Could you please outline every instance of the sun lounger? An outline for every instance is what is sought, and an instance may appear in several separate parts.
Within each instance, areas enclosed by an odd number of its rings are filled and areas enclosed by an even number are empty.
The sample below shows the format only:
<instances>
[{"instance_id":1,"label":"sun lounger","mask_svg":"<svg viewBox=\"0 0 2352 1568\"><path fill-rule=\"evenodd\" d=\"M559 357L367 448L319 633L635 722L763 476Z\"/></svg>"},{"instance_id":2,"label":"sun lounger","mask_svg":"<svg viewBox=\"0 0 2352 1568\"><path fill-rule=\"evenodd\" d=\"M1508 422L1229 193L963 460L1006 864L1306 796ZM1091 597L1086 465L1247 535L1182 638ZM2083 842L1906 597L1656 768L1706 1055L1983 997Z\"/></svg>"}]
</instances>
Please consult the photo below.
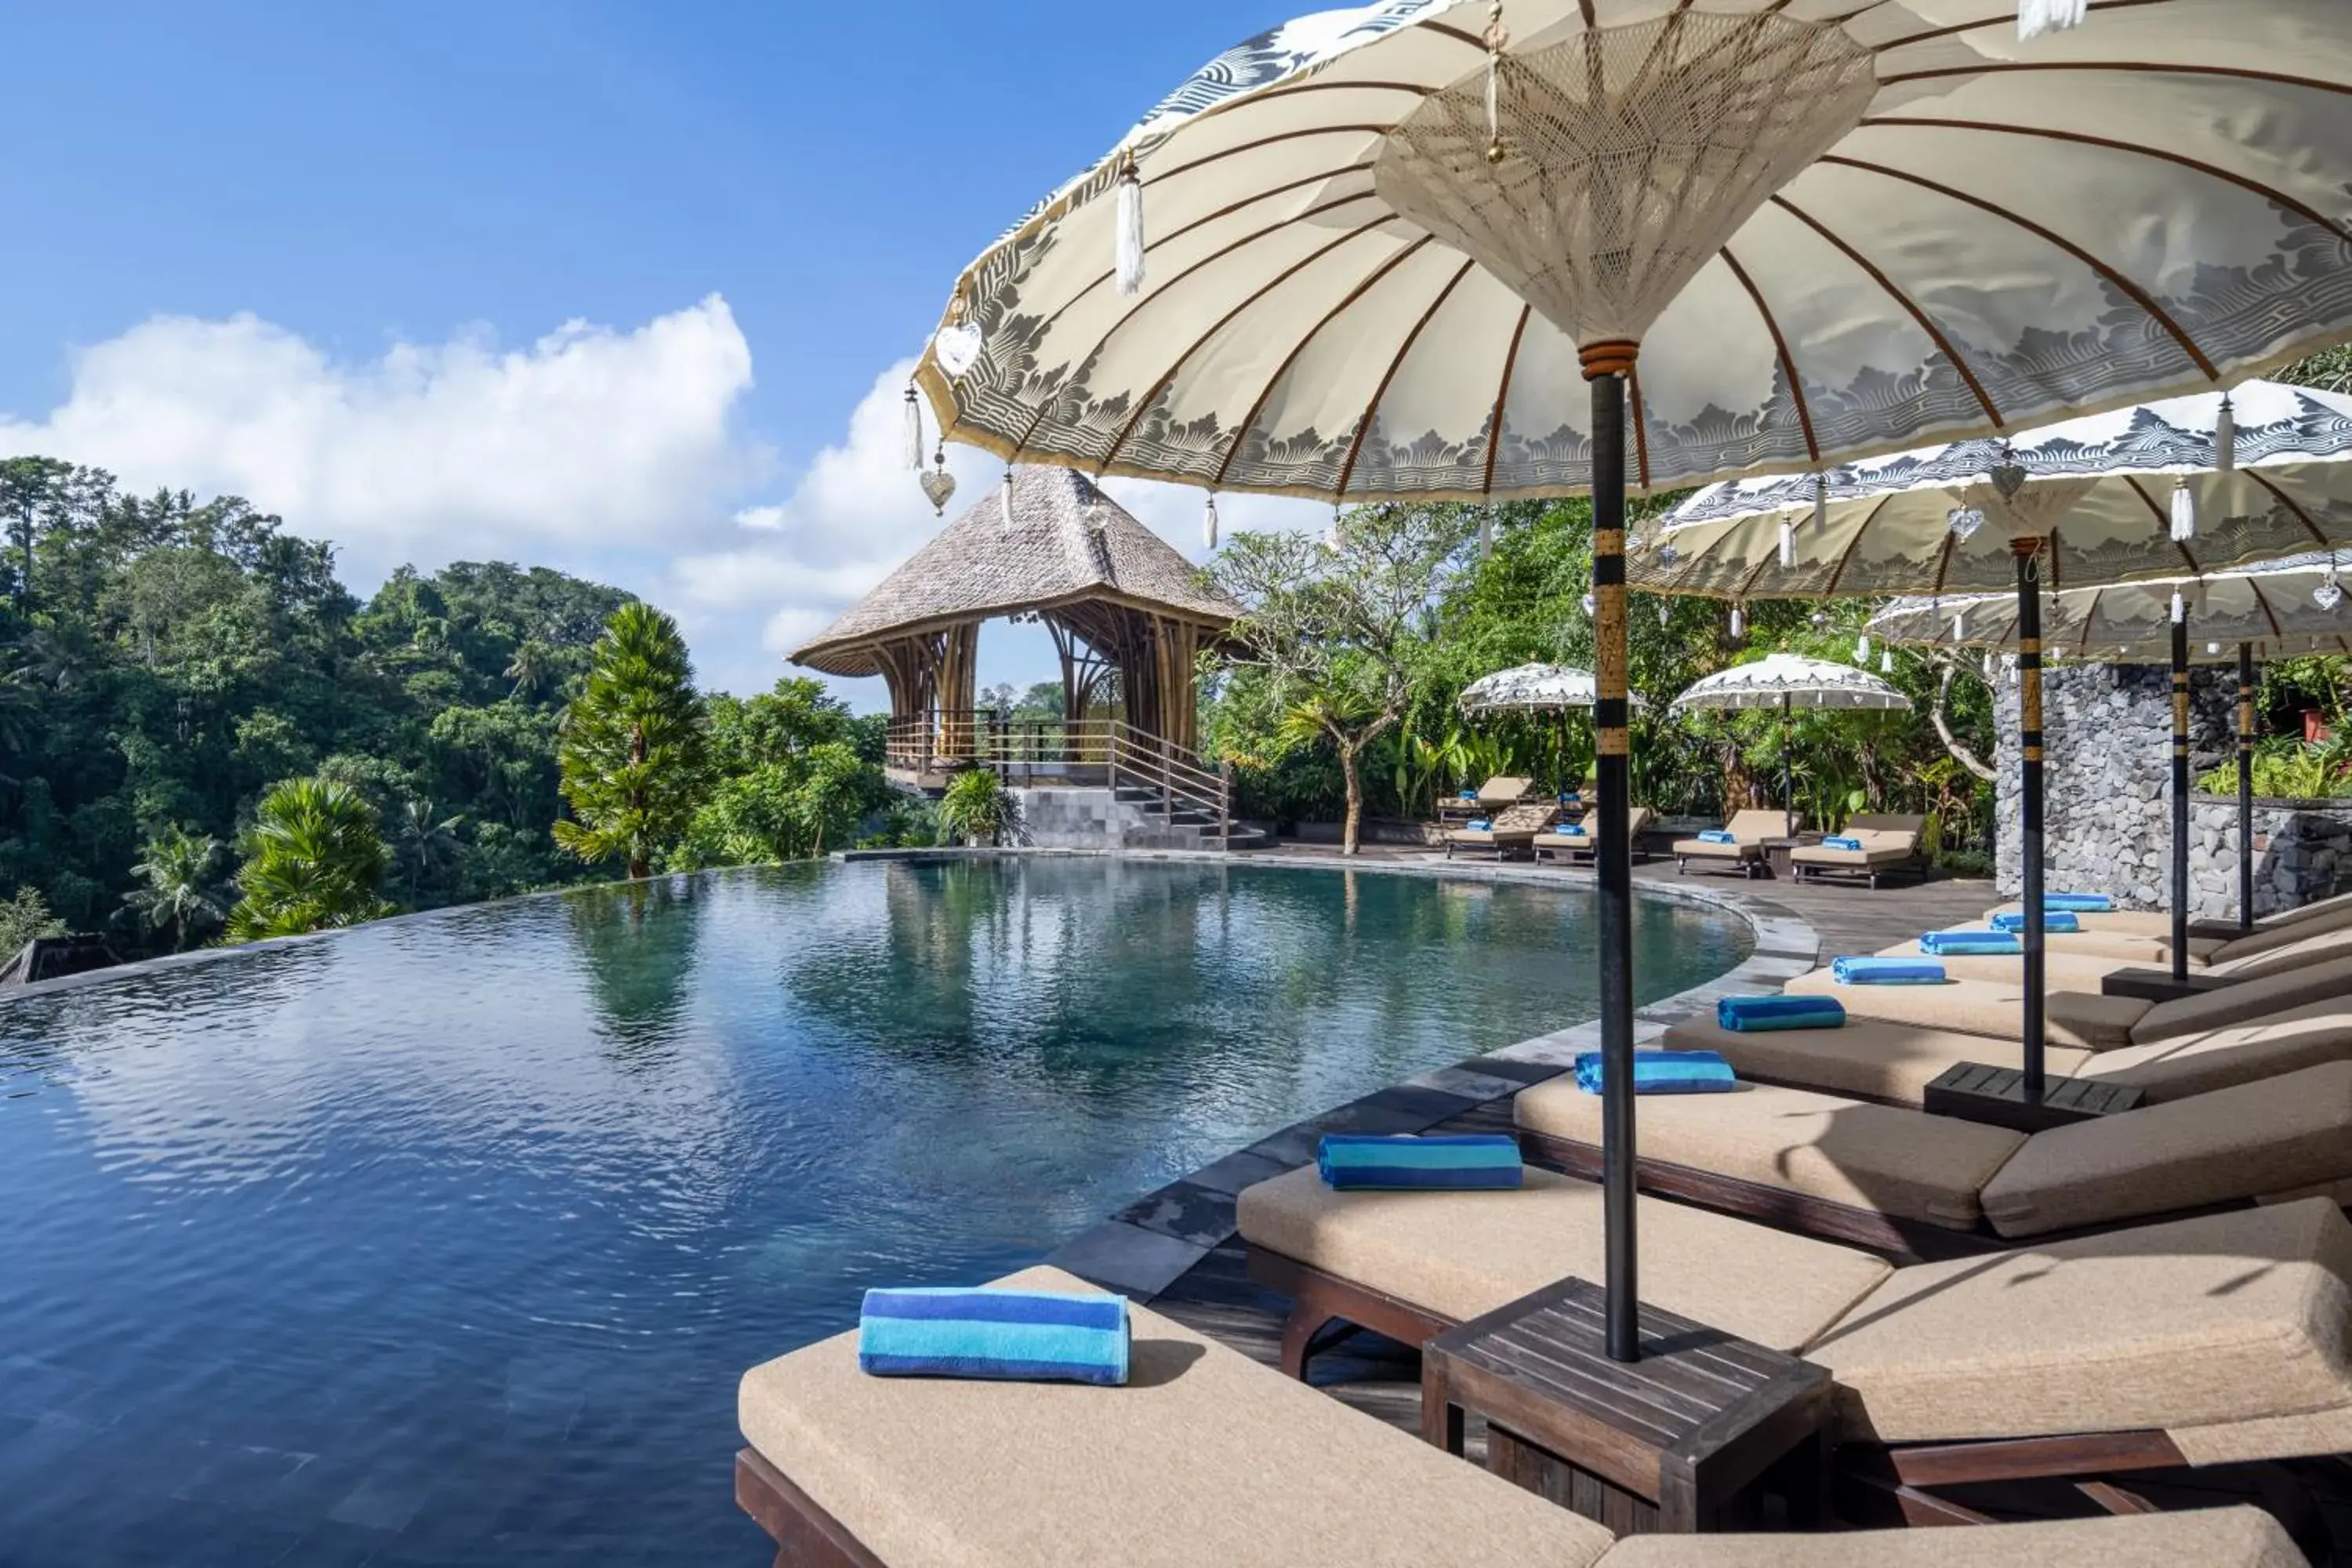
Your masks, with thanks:
<instances>
[{"instance_id":1,"label":"sun lounger","mask_svg":"<svg viewBox=\"0 0 2352 1568\"><path fill-rule=\"evenodd\" d=\"M1743 1323L1767 1322L1835 1380L1840 1473L1918 1521L1982 1518L1928 1489L1983 1480L2070 1477L2335 1454L2352 1445L2352 1378L2345 1330L2352 1307L2352 1225L2331 1201L2315 1198L1897 1268L1843 1303L1859 1265L1790 1267L1748 1223L1700 1211L1671 1231L1654 1217L1668 1205L1643 1199L1643 1293L1654 1301L1653 1271L1713 1271L1705 1291L1727 1304L1712 1326L1744 1334ZM1600 1203L1553 1183L1532 1184L1507 1205L1486 1194L1335 1194L1303 1171L1245 1189L1238 1211L1254 1272L1277 1288L1303 1277L1317 1288L1297 1303L1286 1344L1335 1318L1395 1332L1360 1311L1445 1325L1517 1300L1531 1275L1576 1269L1601 1247Z\"/></svg>"},{"instance_id":2,"label":"sun lounger","mask_svg":"<svg viewBox=\"0 0 2352 1568\"><path fill-rule=\"evenodd\" d=\"M2256 919L2252 933L2242 932L2236 921L2199 920L2190 921L2191 936L2225 942L2243 940L2247 934L2264 934L2302 928L2296 934L2314 934L2319 930L2352 924L2352 893L2344 893ZM2168 910L2111 910L2079 913L2077 917L2085 932L2126 933L2168 940L2173 925ZM1989 911L1987 915L2021 911L2021 903L2009 903Z\"/></svg>"},{"instance_id":3,"label":"sun lounger","mask_svg":"<svg viewBox=\"0 0 2352 1568\"><path fill-rule=\"evenodd\" d=\"M779 1561L833 1568L1085 1568L1276 1563L1297 1568L2291 1568L2301 1562L2289 1537L2266 1513L2244 1508L1949 1531L1613 1538L1608 1529L1264 1367L1159 1313L1133 1308L1133 1382L1122 1388L863 1377L856 1370L855 1334L835 1337L751 1370L740 1383L736 1499L781 1547ZM1030 1289L1087 1289L1074 1277L1040 1268L1000 1282Z\"/></svg>"},{"instance_id":4,"label":"sun lounger","mask_svg":"<svg viewBox=\"0 0 2352 1568\"><path fill-rule=\"evenodd\" d=\"M1493 817L1489 828L1456 828L1443 837L1446 858L1451 859L1456 851L1491 850L1498 861L1510 850L1527 850L1532 858L1534 841L1556 822L1559 814L1556 805L1525 804L1511 806Z\"/></svg>"},{"instance_id":5,"label":"sun lounger","mask_svg":"<svg viewBox=\"0 0 2352 1568\"><path fill-rule=\"evenodd\" d=\"M1734 1094L1645 1100L1641 1121L1639 1173L1643 1189L1812 1235L1924 1258L1998 1249L2025 1238L2156 1219L2191 1210L2352 1191L2352 1060L2344 1060L2032 1134L1804 1089L1748 1083ZM1601 1173L1601 1101L1565 1077L1521 1091L1514 1107L1523 1148L1530 1162L1591 1179Z\"/></svg>"},{"instance_id":6,"label":"sun lounger","mask_svg":"<svg viewBox=\"0 0 2352 1568\"><path fill-rule=\"evenodd\" d=\"M1532 840L1531 848L1538 860L1548 854L1557 858L1564 857L1569 864L1592 864L1597 856L1597 819L1589 814L1585 819L1585 834L1578 837L1556 830L1539 834ZM1628 837L1635 860L1647 858L1641 846L1641 837L1654 816L1649 807L1634 806L1628 815Z\"/></svg>"},{"instance_id":7,"label":"sun lounger","mask_svg":"<svg viewBox=\"0 0 2352 1568\"><path fill-rule=\"evenodd\" d=\"M1736 869L1751 879L1764 868L1764 840L1787 837L1793 819L1780 810L1748 810L1734 813L1723 830L1732 835L1736 843L1717 843L1696 837L1675 840L1671 850L1677 861L1678 874L1686 874L1693 861L1701 862L1703 869ZM1793 818L1794 826L1802 826L1801 813Z\"/></svg>"},{"instance_id":8,"label":"sun lounger","mask_svg":"<svg viewBox=\"0 0 2352 1568\"><path fill-rule=\"evenodd\" d=\"M1451 799L1439 802L1439 828L1459 827L1465 820L1491 817L1528 800L1534 788L1534 781L1528 777L1500 776L1489 779L1471 799Z\"/></svg>"},{"instance_id":9,"label":"sun lounger","mask_svg":"<svg viewBox=\"0 0 2352 1568\"><path fill-rule=\"evenodd\" d=\"M1850 1019L1844 1027L1746 1034L1723 1029L1708 1017L1671 1025L1661 1038L1665 1048L1716 1051L1725 1058L1742 1079L1818 1089L1878 1103L1917 1107L1928 1084L1960 1062L2020 1068L2023 1057L2013 1025L2007 1038L1923 1025ZM2150 1028L2158 1037L2093 1051L2060 1043L2045 1047L2047 1073L2139 1087L2150 1104L2184 1098L2335 1061L2352 1060L2352 997L2325 997L2202 1027L2170 1028L2184 1014L2171 1014Z\"/></svg>"},{"instance_id":10,"label":"sun lounger","mask_svg":"<svg viewBox=\"0 0 2352 1568\"><path fill-rule=\"evenodd\" d=\"M2291 928L2256 934L2239 942L2192 942L2189 971L2204 982L2249 980L2329 959L2352 955L2352 925L2312 931ZM2069 943L2072 939L2062 933L2048 938L2045 981L2051 989L2096 990L2105 975L2129 969L2168 966L2170 961L2169 943L2128 937L2103 939L2126 950L2109 954ZM2022 976L2021 956L1977 954L1940 958L1953 977L2018 982ZM1916 940L1884 949L1882 956L1926 956Z\"/></svg>"},{"instance_id":11,"label":"sun lounger","mask_svg":"<svg viewBox=\"0 0 2352 1568\"><path fill-rule=\"evenodd\" d=\"M1801 846L1791 852L1793 880L1860 879L1874 889L1882 877L1901 873L1925 875L1925 859L1918 841L1927 823L1924 816L1897 814L1860 814L1850 818L1839 837L1860 840L1863 847L1854 849L1818 845Z\"/></svg>"},{"instance_id":12,"label":"sun lounger","mask_svg":"<svg viewBox=\"0 0 2352 1568\"><path fill-rule=\"evenodd\" d=\"M2045 998L2045 1036L2049 1042L2095 1051L2153 1042L2230 1024L2254 1021L2286 1008L2352 994L2352 954L2307 963L2163 1003L2099 994L2077 976L2066 988L2053 983ZM1784 988L1792 994L1832 996L1851 1016L2000 1038L2018 1037L2024 993L2018 984L1985 979L1957 979L1939 984L1891 986L1838 984L1830 969L1822 968L1794 978Z\"/></svg>"}]
</instances>

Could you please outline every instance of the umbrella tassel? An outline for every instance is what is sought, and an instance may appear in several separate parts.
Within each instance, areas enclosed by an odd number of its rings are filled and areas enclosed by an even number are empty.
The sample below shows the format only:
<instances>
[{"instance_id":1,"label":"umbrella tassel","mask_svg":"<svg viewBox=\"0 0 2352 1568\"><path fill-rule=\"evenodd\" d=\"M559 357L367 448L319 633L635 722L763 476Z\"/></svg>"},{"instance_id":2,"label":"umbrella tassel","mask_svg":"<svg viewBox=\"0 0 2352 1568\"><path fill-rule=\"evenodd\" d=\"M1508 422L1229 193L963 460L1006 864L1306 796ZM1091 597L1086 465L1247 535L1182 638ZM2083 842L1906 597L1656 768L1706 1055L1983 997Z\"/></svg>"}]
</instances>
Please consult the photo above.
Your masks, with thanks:
<instances>
[{"instance_id":1,"label":"umbrella tassel","mask_svg":"<svg viewBox=\"0 0 2352 1568\"><path fill-rule=\"evenodd\" d=\"M1478 557L1482 562L1491 557L1494 546L1494 525L1491 518L1481 519L1478 530L1477 543Z\"/></svg>"},{"instance_id":2,"label":"umbrella tassel","mask_svg":"<svg viewBox=\"0 0 2352 1568\"><path fill-rule=\"evenodd\" d=\"M1729 634L1732 639L1737 640L1744 637L1746 630L1746 616L1743 607L1735 604L1730 613L1729 623Z\"/></svg>"},{"instance_id":3,"label":"umbrella tassel","mask_svg":"<svg viewBox=\"0 0 2352 1568\"><path fill-rule=\"evenodd\" d=\"M2171 624L2179 625L2185 623L2185 601L2181 594L2177 591L2171 595L2169 609Z\"/></svg>"},{"instance_id":4,"label":"umbrella tassel","mask_svg":"<svg viewBox=\"0 0 2352 1568\"><path fill-rule=\"evenodd\" d=\"M1881 651L1880 659L1880 670L1883 675L1893 675L1895 671L1895 658L1890 648Z\"/></svg>"},{"instance_id":5,"label":"umbrella tassel","mask_svg":"<svg viewBox=\"0 0 2352 1568\"><path fill-rule=\"evenodd\" d=\"M1131 298L1141 291L1145 279L1146 256L1142 181L1130 155L1118 174L1117 199L1117 285L1119 295Z\"/></svg>"},{"instance_id":6,"label":"umbrella tassel","mask_svg":"<svg viewBox=\"0 0 2352 1568\"><path fill-rule=\"evenodd\" d=\"M924 467L924 434L918 392L910 383L905 396L905 451L908 468L919 472Z\"/></svg>"},{"instance_id":7,"label":"umbrella tassel","mask_svg":"<svg viewBox=\"0 0 2352 1568\"><path fill-rule=\"evenodd\" d=\"M2018 18L2020 41L2030 41L2044 33L2068 29L2080 26L2085 18L2088 0L2020 0Z\"/></svg>"},{"instance_id":8,"label":"umbrella tassel","mask_svg":"<svg viewBox=\"0 0 2352 1568\"><path fill-rule=\"evenodd\" d=\"M2237 467L2236 429L2231 398L2225 394L2221 404L2215 433L2215 470L2225 474L2234 472Z\"/></svg>"},{"instance_id":9,"label":"umbrella tassel","mask_svg":"<svg viewBox=\"0 0 2352 1568\"><path fill-rule=\"evenodd\" d=\"M1795 563L1795 531L1793 523L1784 521L1779 526L1779 565L1783 572L1792 570Z\"/></svg>"},{"instance_id":10,"label":"umbrella tassel","mask_svg":"<svg viewBox=\"0 0 2352 1568\"><path fill-rule=\"evenodd\" d=\"M1206 548L1213 552L1217 549L1220 542L1220 522L1215 496L1212 491L1207 497L1203 522L1203 534Z\"/></svg>"},{"instance_id":11,"label":"umbrella tassel","mask_svg":"<svg viewBox=\"0 0 2352 1568\"><path fill-rule=\"evenodd\" d=\"M1817 529L1826 529L1828 521L1827 478L1825 474L1817 474L1814 478L1814 489L1812 510L1812 521Z\"/></svg>"},{"instance_id":12,"label":"umbrella tassel","mask_svg":"<svg viewBox=\"0 0 2352 1568\"><path fill-rule=\"evenodd\" d=\"M1872 651L1872 640L1866 633L1858 637L1856 647L1855 659L1856 664L1867 664Z\"/></svg>"},{"instance_id":13,"label":"umbrella tassel","mask_svg":"<svg viewBox=\"0 0 2352 1568\"><path fill-rule=\"evenodd\" d=\"M1014 500L1014 480L1013 468L1008 466L1003 478L1001 489L1002 526L1009 531L1013 525L1015 521Z\"/></svg>"},{"instance_id":14,"label":"umbrella tassel","mask_svg":"<svg viewBox=\"0 0 2352 1568\"><path fill-rule=\"evenodd\" d=\"M2170 500L2169 512L2169 537L2175 542L2186 542L2195 538L2197 526L2197 509L2195 497L2186 479L2177 479Z\"/></svg>"},{"instance_id":15,"label":"umbrella tassel","mask_svg":"<svg viewBox=\"0 0 2352 1568\"><path fill-rule=\"evenodd\" d=\"M1505 155L1501 124L1501 62L1508 39L1508 33L1503 23L1503 7L1501 0L1494 0L1489 7L1488 23L1484 40L1487 50L1486 85L1486 108L1489 138L1486 156L1490 164L1500 164Z\"/></svg>"}]
</instances>

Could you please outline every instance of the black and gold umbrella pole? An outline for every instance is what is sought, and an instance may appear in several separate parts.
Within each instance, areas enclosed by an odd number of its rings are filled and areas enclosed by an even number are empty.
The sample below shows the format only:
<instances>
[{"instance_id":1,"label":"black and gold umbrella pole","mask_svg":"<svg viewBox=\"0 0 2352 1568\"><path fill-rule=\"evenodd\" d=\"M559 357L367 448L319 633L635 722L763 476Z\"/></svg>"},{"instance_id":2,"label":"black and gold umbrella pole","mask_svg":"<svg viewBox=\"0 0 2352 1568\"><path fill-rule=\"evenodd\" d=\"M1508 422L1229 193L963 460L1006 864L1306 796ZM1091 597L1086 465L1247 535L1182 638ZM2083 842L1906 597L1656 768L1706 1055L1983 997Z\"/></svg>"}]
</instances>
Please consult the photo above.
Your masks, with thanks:
<instances>
[{"instance_id":1,"label":"black and gold umbrella pole","mask_svg":"<svg viewBox=\"0 0 2352 1568\"><path fill-rule=\"evenodd\" d=\"M2044 1091L2045 932L2043 853L2043 732L2039 558L2044 541L2031 537L2014 541L2018 600L2018 640L2021 714L2021 850L2023 909L2022 1071L2024 1094L2029 1102L2038 1102Z\"/></svg>"},{"instance_id":2,"label":"black and gold umbrella pole","mask_svg":"<svg viewBox=\"0 0 2352 1568\"><path fill-rule=\"evenodd\" d=\"M1630 819L1630 746L1625 570L1625 381L1638 350L1629 342L1585 346L1580 360L1591 389L1593 573L1596 695L1595 702L1601 1028L1602 1059L1607 1353L1619 1363L1639 1360L1635 1206L1634 1087Z\"/></svg>"},{"instance_id":3,"label":"black and gold umbrella pole","mask_svg":"<svg viewBox=\"0 0 2352 1568\"><path fill-rule=\"evenodd\" d=\"M2189 630L2184 608L2177 604L2171 628L2171 679L2173 722L2171 769L2171 969L2176 982L2186 982L2189 971L2188 945L2189 890L2189 853L2190 763Z\"/></svg>"}]
</instances>

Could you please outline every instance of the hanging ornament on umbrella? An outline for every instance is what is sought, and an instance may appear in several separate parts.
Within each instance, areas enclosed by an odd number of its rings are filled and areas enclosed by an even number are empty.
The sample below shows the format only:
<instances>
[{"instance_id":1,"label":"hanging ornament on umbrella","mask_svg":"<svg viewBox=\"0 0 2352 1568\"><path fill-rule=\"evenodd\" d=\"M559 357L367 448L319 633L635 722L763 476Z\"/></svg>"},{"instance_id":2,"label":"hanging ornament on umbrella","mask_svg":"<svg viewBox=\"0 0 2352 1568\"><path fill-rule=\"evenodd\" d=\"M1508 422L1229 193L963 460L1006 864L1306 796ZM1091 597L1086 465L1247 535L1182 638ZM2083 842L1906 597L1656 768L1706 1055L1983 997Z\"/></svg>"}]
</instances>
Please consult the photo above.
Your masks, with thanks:
<instances>
[{"instance_id":1,"label":"hanging ornament on umbrella","mask_svg":"<svg viewBox=\"0 0 2352 1568\"><path fill-rule=\"evenodd\" d=\"M2176 543L2186 542L2195 538L2198 519L2195 496L2185 477L2176 479L2169 503L2169 538Z\"/></svg>"},{"instance_id":2,"label":"hanging ornament on umbrella","mask_svg":"<svg viewBox=\"0 0 2352 1568\"><path fill-rule=\"evenodd\" d=\"M1795 531L1793 523L1784 520L1779 525L1779 563L1781 571L1792 570L1795 563Z\"/></svg>"},{"instance_id":3,"label":"hanging ornament on umbrella","mask_svg":"<svg viewBox=\"0 0 2352 1568\"><path fill-rule=\"evenodd\" d=\"M1731 609L1729 618L1729 635L1732 639L1737 640L1744 637L1747 627L1747 619L1743 605L1735 603Z\"/></svg>"},{"instance_id":4,"label":"hanging ornament on umbrella","mask_svg":"<svg viewBox=\"0 0 2352 1568\"><path fill-rule=\"evenodd\" d=\"M921 416L919 397L916 387L911 382L906 392L904 401L905 421L905 449L908 467L919 474L924 466L924 430Z\"/></svg>"},{"instance_id":5,"label":"hanging ornament on umbrella","mask_svg":"<svg viewBox=\"0 0 2352 1568\"><path fill-rule=\"evenodd\" d=\"M1127 155L1117 181L1117 289L1121 297L1132 297L1141 292L1145 280L1146 257L1142 183L1131 152Z\"/></svg>"},{"instance_id":6,"label":"hanging ornament on umbrella","mask_svg":"<svg viewBox=\"0 0 2352 1568\"><path fill-rule=\"evenodd\" d=\"M1220 522L1215 494L1211 492L1207 495L1203 521L1203 533L1205 547L1211 551L1217 550L1220 540Z\"/></svg>"},{"instance_id":7,"label":"hanging ornament on umbrella","mask_svg":"<svg viewBox=\"0 0 2352 1568\"><path fill-rule=\"evenodd\" d=\"M946 467L943 441L933 453L934 468L921 475L919 482L927 499L935 506L935 515L943 517L945 508L956 490L956 481Z\"/></svg>"},{"instance_id":8,"label":"hanging ornament on umbrella","mask_svg":"<svg viewBox=\"0 0 2352 1568\"><path fill-rule=\"evenodd\" d=\"M2338 577L2335 555L2331 552L2328 574L2312 592L2313 602L2324 612L2333 613L2343 601L2345 595Z\"/></svg>"},{"instance_id":9,"label":"hanging ornament on umbrella","mask_svg":"<svg viewBox=\"0 0 2352 1568\"><path fill-rule=\"evenodd\" d=\"M1986 520L1983 512L1977 508L1963 505L1948 511L1947 521L1948 530L1959 542L1966 542L1982 527Z\"/></svg>"},{"instance_id":10,"label":"hanging ornament on umbrella","mask_svg":"<svg viewBox=\"0 0 2352 1568\"><path fill-rule=\"evenodd\" d=\"M933 337L933 353L939 364L950 379L960 379L976 363L984 344L983 333L966 319L966 308L961 293L951 300L948 314L948 322Z\"/></svg>"},{"instance_id":11,"label":"hanging ornament on umbrella","mask_svg":"<svg viewBox=\"0 0 2352 1568\"><path fill-rule=\"evenodd\" d=\"M2214 437L2215 450L2214 468L2216 472L2226 474L2233 473L2237 468L2236 430L2232 398L2226 393L2221 402Z\"/></svg>"},{"instance_id":12,"label":"hanging ornament on umbrella","mask_svg":"<svg viewBox=\"0 0 2352 1568\"><path fill-rule=\"evenodd\" d=\"M1479 559L1483 561L1490 558L1493 552L1495 531L1492 517L1482 517L1478 527L1477 546Z\"/></svg>"},{"instance_id":13,"label":"hanging ornament on umbrella","mask_svg":"<svg viewBox=\"0 0 2352 1568\"><path fill-rule=\"evenodd\" d=\"M1855 649L1854 662L1859 665L1867 665L1872 650L1872 638L1865 633L1858 637Z\"/></svg>"},{"instance_id":14,"label":"hanging ornament on umbrella","mask_svg":"<svg viewBox=\"0 0 2352 1568\"><path fill-rule=\"evenodd\" d=\"M1882 649L1880 656L1880 672L1884 675L1895 674L1895 665L1892 649Z\"/></svg>"},{"instance_id":15,"label":"hanging ornament on umbrella","mask_svg":"<svg viewBox=\"0 0 2352 1568\"><path fill-rule=\"evenodd\" d=\"M1494 0L1489 8L1488 21L1484 38L1487 52L1486 85L1486 108L1489 137L1486 157L1490 164L1499 164L1505 156L1500 117L1502 81L1501 62L1509 40L1509 33L1503 21L1502 0Z\"/></svg>"},{"instance_id":16,"label":"hanging ornament on umbrella","mask_svg":"<svg viewBox=\"0 0 2352 1568\"><path fill-rule=\"evenodd\" d=\"M1013 527L1016 521L1013 470L1009 465L1005 471L1000 492L1001 510L1000 527L1008 533Z\"/></svg>"}]
</instances>

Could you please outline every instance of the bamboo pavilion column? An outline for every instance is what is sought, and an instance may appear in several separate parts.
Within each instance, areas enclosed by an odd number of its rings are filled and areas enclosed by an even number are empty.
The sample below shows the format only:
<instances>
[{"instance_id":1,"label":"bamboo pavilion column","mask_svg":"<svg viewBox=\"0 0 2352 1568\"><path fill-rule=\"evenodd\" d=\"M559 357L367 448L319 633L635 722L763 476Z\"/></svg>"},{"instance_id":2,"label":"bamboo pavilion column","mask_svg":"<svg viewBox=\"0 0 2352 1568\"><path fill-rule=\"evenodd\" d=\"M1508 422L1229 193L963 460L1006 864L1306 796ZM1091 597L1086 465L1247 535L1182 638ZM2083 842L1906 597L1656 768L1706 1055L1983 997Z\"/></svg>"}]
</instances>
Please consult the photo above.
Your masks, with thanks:
<instances>
[{"instance_id":1,"label":"bamboo pavilion column","mask_svg":"<svg viewBox=\"0 0 2352 1568\"><path fill-rule=\"evenodd\" d=\"M2037 537L2012 541L2017 565L2018 626L2021 716L2021 855L2023 879L2022 1064L2024 1094L2029 1101L2038 1101L2044 1092L2045 924L2043 863L2043 756L2041 611L2037 561L2044 542Z\"/></svg>"},{"instance_id":2,"label":"bamboo pavilion column","mask_svg":"<svg viewBox=\"0 0 2352 1568\"><path fill-rule=\"evenodd\" d=\"M2253 762L2255 740L2255 686L2252 644L2241 642L2239 651L2238 771L2239 837L2238 851L2239 922L2241 932L2252 932L2255 925L2252 847L2253 818Z\"/></svg>"},{"instance_id":3,"label":"bamboo pavilion column","mask_svg":"<svg viewBox=\"0 0 2352 1568\"><path fill-rule=\"evenodd\" d=\"M975 702L977 623L965 623L948 629L940 671L937 696L940 716L941 756L961 761L972 761L972 725Z\"/></svg>"},{"instance_id":4,"label":"bamboo pavilion column","mask_svg":"<svg viewBox=\"0 0 2352 1568\"><path fill-rule=\"evenodd\" d=\"M1595 599L1597 836L1595 851L1600 917L1599 945L1601 1056L1603 1059L1603 1159L1607 1354L1626 1363L1640 1359L1635 1215L1635 1119L1633 985L1631 941L1630 746L1625 568L1625 384L1639 352L1636 342L1616 342L1584 346L1581 368L1591 385L1593 589Z\"/></svg>"},{"instance_id":5,"label":"bamboo pavilion column","mask_svg":"<svg viewBox=\"0 0 2352 1568\"><path fill-rule=\"evenodd\" d=\"M2185 609L2176 602L2177 614L2171 627L2171 670L2173 724L2171 768L2172 882L2171 965L2174 980L2185 982L2188 976L2189 883L2189 795L2190 763L2189 636Z\"/></svg>"}]
</instances>

